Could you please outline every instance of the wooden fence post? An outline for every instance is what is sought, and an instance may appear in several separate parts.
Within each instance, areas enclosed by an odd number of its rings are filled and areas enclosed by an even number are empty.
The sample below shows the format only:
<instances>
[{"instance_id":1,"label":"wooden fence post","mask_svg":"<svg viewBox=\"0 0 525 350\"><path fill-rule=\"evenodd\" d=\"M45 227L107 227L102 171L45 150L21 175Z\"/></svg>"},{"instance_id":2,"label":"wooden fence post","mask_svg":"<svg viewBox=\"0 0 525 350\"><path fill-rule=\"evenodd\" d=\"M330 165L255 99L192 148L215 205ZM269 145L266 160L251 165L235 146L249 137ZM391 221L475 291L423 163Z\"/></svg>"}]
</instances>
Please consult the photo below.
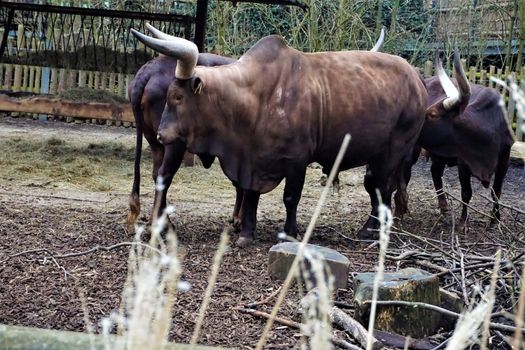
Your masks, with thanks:
<instances>
[{"instance_id":1,"label":"wooden fence post","mask_svg":"<svg viewBox=\"0 0 525 350\"><path fill-rule=\"evenodd\" d=\"M116 73L110 73L109 76L109 82L108 91L113 94L115 93L115 87Z\"/></svg>"},{"instance_id":2,"label":"wooden fence post","mask_svg":"<svg viewBox=\"0 0 525 350\"><path fill-rule=\"evenodd\" d=\"M59 69L58 86L57 93L59 93L65 90L66 88L65 83L66 85L66 73L65 69L61 69L63 68Z\"/></svg>"},{"instance_id":3,"label":"wooden fence post","mask_svg":"<svg viewBox=\"0 0 525 350\"><path fill-rule=\"evenodd\" d=\"M470 82L475 83L476 83L476 67L471 66L469 72L469 78Z\"/></svg>"},{"instance_id":4,"label":"wooden fence post","mask_svg":"<svg viewBox=\"0 0 525 350\"><path fill-rule=\"evenodd\" d=\"M6 90L10 90L12 85L13 77L13 65L9 64L6 64L5 67L4 83L4 87Z\"/></svg>"},{"instance_id":5,"label":"wooden fence post","mask_svg":"<svg viewBox=\"0 0 525 350\"><path fill-rule=\"evenodd\" d=\"M23 68L22 78L21 91L26 91L28 90L29 76L29 67L26 65L24 65Z\"/></svg>"},{"instance_id":6,"label":"wooden fence post","mask_svg":"<svg viewBox=\"0 0 525 350\"><path fill-rule=\"evenodd\" d=\"M0 63L0 89L3 89L4 81L4 64L2 63Z\"/></svg>"},{"instance_id":7,"label":"wooden fence post","mask_svg":"<svg viewBox=\"0 0 525 350\"><path fill-rule=\"evenodd\" d=\"M126 86L125 76L123 73L119 73L117 77L118 77L118 95L123 97L125 96L125 92Z\"/></svg>"},{"instance_id":8,"label":"wooden fence post","mask_svg":"<svg viewBox=\"0 0 525 350\"><path fill-rule=\"evenodd\" d=\"M424 78L428 78L432 76L433 70L433 62L429 60L426 60L424 64L424 74L423 72Z\"/></svg>"},{"instance_id":9,"label":"wooden fence post","mask_svg":"<svg viewBox=\"0 0 525 350\"><path fill-rule=\"evenodd\" d=\"M509 123L511 126L514 120L515 108L515 100L510 96L508 100L507 111L507 119ZM514 79L516 78L516 74L515 73L511 73L512 78Z\"/></svg>"},{"instance_id":10,"label":"wooden fence post","mask_svg":"<svg viewBox=\"0 0 525 350\"><path fill-rule=\"evenodd\" d=\"M517 142L518 141L522 141L524 136L525 120L520 118L518 115L516 125L516 131L515 133ZM522 91L525 91L525 80L523 75L522 74L522 79L519 85ZM522 72L524 72L525 66L523 70L522 68Z\"/></svg>"},{"instance_id":11,"label":"wooden fence post","mask_svg":"<svg viewBox=\"0 0 525 350\"><path fill-rule=\"evenodd\" d=\"M78 87L80 88L84 88L86 85L86 71L80 70L78 73Z\"/></svg>"},{"instance_id":12,"label":"wooden fence post","mask_svg":"<svg viewBox=\"0 0 525 350\"><path fill-rule=\"evenodd\" d=\"M491 65L489 67L489 76L494 76L495 74L495 66ZM489 87L494 88L494 82L490 80L489 81Z\"/></svg>"},{"instance_id":13,"label":"wooden fence post","mask_svg":"<svg viewBox=\"0 0 525 350\"><path fill-rule=\"evenodd\" d=\"M31 66L29 68L29 79L28 84L26 87L27 91L32 92L34 92L35 82L35 68L37 67Z\"/></svg>"},{"instance_id":14,"label":"wooden fence post","mask_svg":"<svg viewBox=\"0 0 525 350\"><path fill-rule=\"evenodd\" d=\"M35 66L35 80L34 87L33 91L36 93L40 93L41 91L41 80L42 68L37 66L36 68Z\"/></svg>"},{"instance_id":15,"label":"wooden fence post","mask_svg":"<svg viewBox=\"0 0 525 350\"><path fill-rule=\"evenodd\" d=\"M487 86L487 80L486 82L487 77L486 74L487 74L486 70L482 69L481 68L479 81L480 85Z\"/></svg>"},{"instance_id":16,"label":"wooden fence post","mask_svg":"<svg viewBox=\"0 0 525 350\"><path fill-rule=\"evenodd\" d=\"M49 93L52 94L56 94L58 91L58 74L59 76L58 69L56 68L52 68L51 71L51 81L49 89Z\"/></svg>"},{"instance_id":17,"label":"wooden fence post","mask_svg":"<svg viewBox=\"0 0 525 350\"><path fill-rule=\"evenodd\" d=\"M93 88L98 90L101 84L101 72L97 71L96 73L95 71L94 82Z\"/></svg>"},{"instance_id":18,"label":"wooden fence post","mask_svg":"<svg viewBox=\"0 0 525 350\"><path fill-rule=\"evenodd\" d=\"M22 83L22 66L20 65L15 65L14 76L12 90L15 91L20 91Z\"/></svg>"}]
</instances>

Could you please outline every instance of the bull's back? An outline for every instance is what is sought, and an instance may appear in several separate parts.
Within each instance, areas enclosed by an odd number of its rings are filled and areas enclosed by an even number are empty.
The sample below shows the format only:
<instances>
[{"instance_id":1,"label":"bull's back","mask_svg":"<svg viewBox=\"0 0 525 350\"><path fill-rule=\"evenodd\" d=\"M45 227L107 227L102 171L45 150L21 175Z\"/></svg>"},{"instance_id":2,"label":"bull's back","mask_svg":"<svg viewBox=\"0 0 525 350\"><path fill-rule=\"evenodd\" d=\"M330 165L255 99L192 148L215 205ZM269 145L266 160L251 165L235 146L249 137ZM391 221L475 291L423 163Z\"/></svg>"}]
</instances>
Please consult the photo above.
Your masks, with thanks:
<instances>
[{"instance_id":1,"label":"bull's back","mask_svg":"<svg viewBox=\"0 0 525 350\"><path fill-rule=\"evenodd\" d=\"M318 133L311 136L317 143L313 157L315 161L328 164L332 163L345 134L349 133L352 139L342 167L349 168L366 164L372 159L394 147L391 137L397 137L400 144L413 144L423 124L427 98L425 86L419 75L404 59L391 55L358 51L308 55L312 62L311 67L322 66L324 61L332 61L321 70L317 78L312 68L312 80L318 79L317 86L307 98L312 100L311 106L319 106L312 116L316 120Z\"/></svg>"}]
</instances>

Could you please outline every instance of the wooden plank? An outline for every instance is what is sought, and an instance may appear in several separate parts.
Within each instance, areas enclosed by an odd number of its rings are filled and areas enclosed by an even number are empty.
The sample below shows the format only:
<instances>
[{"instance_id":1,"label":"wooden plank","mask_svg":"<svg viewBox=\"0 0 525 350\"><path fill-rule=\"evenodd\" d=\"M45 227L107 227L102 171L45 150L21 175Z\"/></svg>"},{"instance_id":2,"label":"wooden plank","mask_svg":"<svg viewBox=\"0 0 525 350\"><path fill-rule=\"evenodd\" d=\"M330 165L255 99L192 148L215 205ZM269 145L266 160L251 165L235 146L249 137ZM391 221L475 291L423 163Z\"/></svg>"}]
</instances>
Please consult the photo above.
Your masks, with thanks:
<instances>
[{"instance_id":1,"label":"wooden plank","mask_svg":"<svg viewBox=\"0 0 525 350\"><path fill-rule=\"evenodd\" d=\"M91 349L94 350L113 349L120 348L124 341L117 336L111 335L106 338L100 335L92 335L85 333L28 327L5 325L0 325L0 336L2 349L22 349L33 350L40 349L57 350L70 349L87 350ZM164 350L188 350L192 349L197 350L226 350L226 348L212 347L197 345L195 347L185 344L168 343L161 348Z\"/></svg>"},{"instance_id":2,"label":"wooden plank","mask_svg":"<svg viewBox=\"0 0 525 350\"><path fill-rule=\"evenodd\" d=\"M510 154L511 159L512 159L521 163L524 162L525 158L525 142L520 141L516 141L512 147L511 150L511 156Z\"/></svg>"},{"instance_id":3,"label":"wooden plank","mask_svg":"<svg viewBox=\"0 0 525 350\"><path fill-rule=\"evenodd\" d=\"M0 111L21 112L45 114L83 118L95 118L99 119L130 122L134 121L133 113L129 104L104 103L98 102L80 102L56 98L40 97L18 98L12 97L5 95L0 95Z\"/></svg>"}]
</instances>

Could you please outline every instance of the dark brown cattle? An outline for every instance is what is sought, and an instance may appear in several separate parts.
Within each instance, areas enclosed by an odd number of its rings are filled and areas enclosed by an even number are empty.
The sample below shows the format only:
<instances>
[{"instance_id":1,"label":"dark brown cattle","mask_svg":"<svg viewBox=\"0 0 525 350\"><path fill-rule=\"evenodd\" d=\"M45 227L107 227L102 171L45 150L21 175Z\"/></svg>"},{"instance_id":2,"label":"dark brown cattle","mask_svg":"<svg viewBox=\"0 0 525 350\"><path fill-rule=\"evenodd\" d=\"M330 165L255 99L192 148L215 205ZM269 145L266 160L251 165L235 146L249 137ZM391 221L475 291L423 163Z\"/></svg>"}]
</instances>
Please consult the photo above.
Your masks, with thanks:
<instances>
[{"instance_id":1,"label":"dark brown cattle","mask_svg":"<svg viewBox=\"0 0 525 350\"><path fill-rule=\"evenodd\" d=\"M502 184L508 168L510 152L514 139L507 122L502 97L495 89L468 83L460 61L457 49L454 56L454 68L457 78L453 83L442 68L438 55L436 55L436 70L439 75L425 80L429 96L427 116L417 144L426 149L432 161L431 170L433 181L438 197L438 204L442 214L449 209L443 190L442 176L445 166L458 166L458 170L461 187L461 196L464 203L458 227L464 229L467 218L467 207L472 195L470 176L478 178L487 189L493 175L492 196L494 201L493 214L496 219L500 220L498 201L501 194Z\"/></svg>"},{"instance_id":2,"label":"dark brown cattle","mask_svg":"<svg viewBox=\"0 0 525 350\"><path fill-rule=\"evenodd\" d=\"M314 161L327 168L331 168L345 133L351 133L352 140L341 166L342 170L368 164L365 187L371 198L372 216L363 227L361 232L370 234L369 229L377 229L378 189L385 203L389 205L399 171L405 157L411 152L424 121L427 94L424 84L417 71L401 58L377 52L353 51L306 54L287 47L281 37L271 36L262 39L235 63L220 67L195 67L197 48L191 43L182 39L178 42L150 38L133 30L134 35L147 45L161 52L178 58L177 72L168 90L167 102L158 131L159 139L166 145L183 142L192 153L205 153L218 157L221 167L233 184L245 190L243 208L241 236L237 242L241 247L253 241L257 200L260 194L272 190L285 178L284 202L287 209L286 232L292 235L297 234L296 210L302 190L307 165Z\"/></svg>"},{"instance_id":3,"label":"dark brown cattle","mask_svg":"<svg viewBox=\"0 0 525 350\"><path fill-rule=\"evenodd\" d=\"M157 139L157 132L166 100L166 94L176 68L177 60L171 57L161 55L141 66L128 88L128 92L136 124L136 145L134 171L134 179L130 199L130 212L128 216L128 224L132 225L136 220L140 212L140 164L143 134L150 146L153 160L153 170L152 174L155 184L160 173L163 178L162 184L166 190L156 191L153 218L161 214L166 206L166 194L175 173L181 164L185 151L185 145L178 143L164 147ZM234 59L211 54L199 54L197 65L212 66L228 64L234 61ZM213 162L213 158L200 155L204 165L208 167ZM160 36L164 34L149 26L154 35Z\"/></svg>"}]
</instances>

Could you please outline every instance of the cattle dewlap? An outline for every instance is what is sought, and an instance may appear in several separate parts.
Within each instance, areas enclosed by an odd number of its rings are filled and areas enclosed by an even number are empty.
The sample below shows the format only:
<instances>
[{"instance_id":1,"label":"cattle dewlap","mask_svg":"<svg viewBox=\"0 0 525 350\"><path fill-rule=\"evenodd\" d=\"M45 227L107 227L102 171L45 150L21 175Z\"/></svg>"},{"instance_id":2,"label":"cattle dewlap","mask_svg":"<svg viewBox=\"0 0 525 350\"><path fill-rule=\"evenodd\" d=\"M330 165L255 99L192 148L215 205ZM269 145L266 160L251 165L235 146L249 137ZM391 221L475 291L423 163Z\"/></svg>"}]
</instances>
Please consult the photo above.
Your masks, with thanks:
<instances>
[{"instance_id":1,"label":"cattle dewlap","mask_svg":"<svg viewBox=\"0 0 525 350\"><path fill-rule=\"evenodd\" d=\"M307 244L306 247L313 253L317 253L329 269L334 279L334 288L347 288L347 284L349 271L350 261L344 256L338 252L332 249L311 244ZM269 252L269 273L272 278L280 279L284 280L297 254L300 243L292 242L285 242L274 245ZM305 265L309 268L309 262Z\"/></svg>"}]
</instances>

